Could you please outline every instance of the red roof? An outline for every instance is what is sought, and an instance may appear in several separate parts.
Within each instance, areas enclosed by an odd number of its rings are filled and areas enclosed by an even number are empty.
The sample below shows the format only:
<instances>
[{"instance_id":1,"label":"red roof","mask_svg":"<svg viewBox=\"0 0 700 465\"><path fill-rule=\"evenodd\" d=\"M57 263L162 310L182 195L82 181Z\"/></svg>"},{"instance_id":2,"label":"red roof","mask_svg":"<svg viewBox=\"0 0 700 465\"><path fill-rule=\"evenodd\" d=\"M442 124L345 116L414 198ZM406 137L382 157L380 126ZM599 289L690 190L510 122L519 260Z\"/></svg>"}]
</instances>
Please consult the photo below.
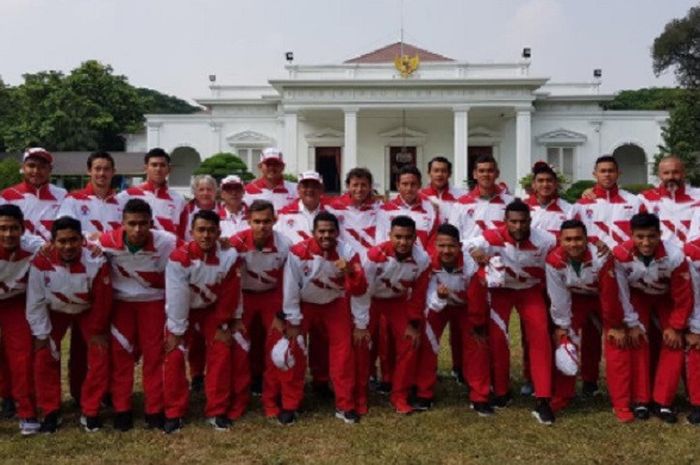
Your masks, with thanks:
<instances>
[{"instance_id":1,"label":"red roof","mask_svg":"<svg viewBox=\"0 0 700 465\"><path fill-rule=\"evenodd\" d=\"M396 57L401 56L401 43L397 42L373 51L345 61L345 63L390 63L394 61ZM411 56L418 55L423 62L447 62L455 60L403 42L403 54Z\"/></svg>"}]
</instances>

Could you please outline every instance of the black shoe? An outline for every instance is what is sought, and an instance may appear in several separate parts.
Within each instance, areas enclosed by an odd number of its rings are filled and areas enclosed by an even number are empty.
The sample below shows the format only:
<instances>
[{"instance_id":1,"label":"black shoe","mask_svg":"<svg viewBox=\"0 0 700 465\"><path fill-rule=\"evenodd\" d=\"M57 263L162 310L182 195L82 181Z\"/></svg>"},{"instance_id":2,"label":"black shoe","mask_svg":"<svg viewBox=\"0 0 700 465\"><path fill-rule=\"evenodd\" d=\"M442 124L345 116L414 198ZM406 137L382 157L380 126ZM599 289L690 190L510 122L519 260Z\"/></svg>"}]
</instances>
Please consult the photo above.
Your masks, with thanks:
<instances>
[{"instance_id":1,"label":"black shoe","mask_svg":"<svg viewBox=\"0 0 700 465\"><path fill-rule=\"evenodd\" d=\"M165 417L164 413L160 412L155 414L145 414L146 429L164 429Z\"/></svg>"},{"instance_id":2,"label":"black shoe","mask_svg":"<svg viewBox=\"0 0 700 465\"><path fill-rule=\"evenodd\" d=\"M664 422L669 424L673 424L677 423L677 416L671 407L668 407L659 405L654 408L654 415L660 419Z\"/></svg>"},{"instance_id":3,"label":"black shoe","mask_svg":"<svg viewBox=\"0 0 700 465\"><path fill-rule=\"evenodd\" d=\"M171 434L177 432L181 430L183 426L183 422L182 418L166 418L163 425L163 430L165 434Z\"/></svg>"},{"instance_id":4,"label":"black shoe","mask_svg":"<svg viewBox=\"0 0 700 465\"><path fill-rule=\"evenodd\" d=\"M39 431L41 433L51 434L56 432L59 426L60 422L59 413L57 410L46 415L41 423Z\"/></svg>"},{"instance_id":5,"label":"black shoe","mask_svg":"<svg viewBox=\"0 0 700 465\"><path fill-rule=\"evenodd\" d=\"M122 412L116 412L114 416L113 425L115 430L122 432L127 432L133 428L133 416L132 411L126 411Z\"/></svg>"},{"instance_id":6,"label":"black shoe","mask_svg":"<svg viewBox=\"0 0 700 465\"><path fill-rule=\"evenodd\" d=\"M640 404L638 405L637 405L633 408L633 412L635 419L643 421L648 420L650 417L650 413L648 405Z\"/></svg>"},{"instance_id":7,"label":"black shoe","mask_svg":"<svg viewBox=\"0 0 700 465\"><path fill-rule=\"evenodd\" d=\"M489 417L494 415L495 411L493 407L487 402L473 402L470 407L481 417Z\"/></svg>"},{"instance_id":8,"label":"black shoe","mask_svg":"<svg viewBox=\"0 0 700 465\"><path fill-rule=\"evenodd\" d=\"M204 376L202 375L198 375L193 377L191 381L190 388L191 392L196 393L200 393L203 391L204 387Z\"/></svg>"},{"instance_id":9,"label":"black shoe","mask_svg":"<svg viewBox=\"0 0 700 465\"><path fill-rule=\"evenodd\" d=\"M598 383L594 382L584 381L582 384L582 388L581 392L583 397L589 397L587 398L593 397L599 393Z\"/></svg>"},{"instance_id":10,"label":"black shoe","mask_svg":"<svg viewBox=\"0 0 700 465\"><path fill-rule=\"evenodd\" d=\"M392 384L388 382L380 382L377 388L377 392L381 394L388 395L391 393L392 389Z\"/></svg>"},{"instance_id":11,"label":"black shoe","mask_svg":"<svg viewBox=\"0 0 700 465\"><path fill-rule=\"evenodd\" d=\"M233 423L228 417L221 415L215 417L211 417L207 419L207 423L212 426L214 430L219 431L226 431L230 429Z\"/></svg>"},{"instance_id":12,"label":"black shoe","mask_svg":"<svg viewBox=\"0 0 700 465\"><path fill-rule=\"evenodd\" d=\"M347 424L354 424L359 422L360 418L358 414L354 410L348 411L344 411L336 409L335 417L342 420Z\"/></svg>"},{"instance_id":13,"label":"black shoe","mask_svg":"<svg viewBox=\"0 0 700 465\"><path fill-rule=\"evenodd\" d=\"M85 431L90 433L99 431L103 427L102 422L99 416L89 416L81 415L80 420L80 424L84 427Z\"/></svg>"},{"instance_id":14,"label":"black shoe","mask_svg":"<svg viewBox=\"0 0 700 465\"><path fill-rule=\"evenodd\" d=\"M498 409L505 408L512 402L512 397L510 393L500 396L494 396L491 401L490 404L492 407Z\"/></svg>"},{"instance_id":15,"label":"black shoe","mask_svg":"<svg viewBox=\"0 0 700 465\"><path fill-rule=\"evenodd\" d=\"M539 423L546 425L550 425L554 423L555 417L553 412L550 406L549 399L538 399L534 410L532 411L532 415L537 419Z\"/></svg>"},{"instance_id":16,"label":"black shoe","mask_svg":"<svg viewBox=\"0 0 700 465\"><path fill-rule=\"evenodd\" d=\"M419 411L426 411L432 408L433 400L428 398L416 397L414 401L411 404L414 410Z\"/></svg>"},{"instance_id":17,"label":"black shoe","mask_svg":"<svg viewBox=\"0 0 700 465\"><path fill-rule=\"evenodd\" d=\"M462 370L458 368L453 368L451 372L451 375L455 380L458 384L464 384L464 378Z\"/></svg>"},{"instance_id":18,"label":"black shoe","mask_svg":"<svg viewBox=\"0 0 700 465\"><path fill-rule=\"evenodd\" d=\"M297 419L297 415L295 411L291 410L283 410L278 414L277 419L279 424L285 426L289 426L295 423Z\"/></svg>"},{"instance_id":19,"label":"black shoe","mask_svg":"<svg viewBox=\"0 0 700 465\"><path fill-rule=\"evenodd\" d=\"M312 390L316 396L322 399L334 399L334 393L327 382L321 382L317 383L312 383Z\"/></svg>"},{"instance_id":20,"label":"black shoe","mask_svg":"<svg viewBox=\"0 0 700 465\"><path fill-rule=\"evenodd\" d=\"M3 398L2 403L0 409L0 415L4 418L9 419L13 418L16 414L16 405L14 399L10 397L6 398Z\"/></svg>"},{"instance_id":21,"label":"black shoe","mask_svg":"<svg viewBox=\"0 0 700 465\"><path fill-rule=\"evenodd\" d=\"M700 425L700 406L691 406L691 408L690 412L687 417L688 422L693 425Z\"/></svg>"},{"instance_id":22,"label":"black shoe","mask_svg":"<svg viewBox=\"0 0 700 465\"><path fill-rule=\"evenodd\" d=\"M262 395L263 385L263 379L260 377L254 377L251 383L251 394L254 396L260 396Z\"/></svg>"}]
</instances>

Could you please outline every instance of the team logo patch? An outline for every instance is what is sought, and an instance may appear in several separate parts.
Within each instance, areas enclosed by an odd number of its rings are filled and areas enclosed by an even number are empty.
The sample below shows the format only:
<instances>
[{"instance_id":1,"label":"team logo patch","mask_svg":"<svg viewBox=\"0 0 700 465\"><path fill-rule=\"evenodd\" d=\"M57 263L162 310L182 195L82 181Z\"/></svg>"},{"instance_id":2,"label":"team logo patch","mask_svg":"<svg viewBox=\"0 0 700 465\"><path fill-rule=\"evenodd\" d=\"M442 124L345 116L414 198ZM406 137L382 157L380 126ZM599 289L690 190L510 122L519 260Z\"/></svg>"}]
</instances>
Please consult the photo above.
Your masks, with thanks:
<instances>
[{"instance_id":1,"label":"team logo patch","mask_svg":"<svg viewBox=\"0 0 700 465\"><path fill-rule=\"evenodd\" d=\"M89 213L89 207L86 205L82 205L81 207L81 211L82 215L87 216Z\"/></svg>"},{"instance_id":2,"label":"team logo patch","mask_svg":"<svg viewBox=\"0 0 700 465\"><path fill-rule=\"evenodd\" d=\"M49 286L50 282L50 277L47 275L45 275L44 278L44 284L45 286Z\"/></svg>"},{"instance_id":3,"label":"team logo patch","mask_svg":"<svg viewBox=\"0 0 700 465\"><path fill-rule=\"evenodd\" d=\"M593 216L593 210L591 209L586 209L586 215L588 218L592 218Z\"/></svg>"},{"instance_id":4,"label":"team logo patch","mask_svg":"<svg viewBox=\"0 0 700 465\"><path fill-rule=\"evenodd\" d=\"M470 217L473 217L474 213L474 209L469 209L468 208L467 213Z\"/></svg>"},{"instance_id":5,"label":"team logo patch","mask_svg":"<svg viewBox=\"0 0 700 465\"><path fill-rule=\"evenodd\" d=\"M291 218L287 220L287 225L291 227L294 225L295 221L295 220Z\"/></svg>"}]
</instances>

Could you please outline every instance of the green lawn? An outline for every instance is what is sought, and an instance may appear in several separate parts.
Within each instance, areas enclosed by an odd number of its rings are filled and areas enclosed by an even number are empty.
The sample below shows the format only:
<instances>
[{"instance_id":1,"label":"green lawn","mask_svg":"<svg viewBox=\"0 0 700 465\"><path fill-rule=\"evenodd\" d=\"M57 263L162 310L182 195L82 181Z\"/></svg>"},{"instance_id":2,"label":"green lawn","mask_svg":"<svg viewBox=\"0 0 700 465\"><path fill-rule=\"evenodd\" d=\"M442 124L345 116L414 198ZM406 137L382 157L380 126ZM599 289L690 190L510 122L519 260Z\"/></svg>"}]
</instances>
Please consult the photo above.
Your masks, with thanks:
<instances>
[{"instance_id":1,"label":"green lawn","mask_svg":"<svg viewBox=\"0 0 700 465\"><path fill-rule=\"evenodd\" d=\"M16 421L0 421L0 464L131 464L175 464L256 463L265 464L328 463L429 464L436 463L459 464L483 463L504 465L510 463L602 464L647 463L700 464L700 429L688 425L683 418L679 425L669 426L655 420L627 425L618 424L610 411L606 398L577 402L550 427L540 426L530 415L531 400L517 397L512 406L489 419L481 419L469 410L463 389L447 376L448 358L444 352L441 357L442 380L439 386L436 405L432 411L403 418L393 413L385 397L374 395L371 400L370 413L359 425L346 425L332 417L333 407L331 401L317 402L310 398L298 424L285 429L263 418L256 398L251 412L238 422L230 432L216 433L201 423L201 399L195 399L193 410L197 414L180 434L169 436L142 429L140 420L136 429L126 434L115 433L110 427L90 436L77 427L77 412L70 402L65 403L64 427L55 435L23 438L18 435ZM513 363L514 389L519 389L520 365L519 341L516 335L513 339ZM511 327L518 328L516 319Z\"/></svg>"}]
</instances>

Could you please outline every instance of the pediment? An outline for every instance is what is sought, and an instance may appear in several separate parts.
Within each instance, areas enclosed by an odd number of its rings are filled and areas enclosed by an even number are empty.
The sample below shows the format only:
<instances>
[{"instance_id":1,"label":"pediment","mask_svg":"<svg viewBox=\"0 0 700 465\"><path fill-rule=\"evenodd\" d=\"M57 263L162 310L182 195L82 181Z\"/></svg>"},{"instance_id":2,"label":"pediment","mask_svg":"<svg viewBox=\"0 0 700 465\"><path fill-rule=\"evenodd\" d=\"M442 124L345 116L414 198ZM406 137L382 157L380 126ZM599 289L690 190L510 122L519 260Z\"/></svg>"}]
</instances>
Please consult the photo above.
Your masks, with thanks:
<instances>
[{"instance_id":1,"label":"pediment","mask_svg":"<svg viewBox=\"0 0 700 465\"><path fill-rule=\"evenodd\" d=\"M238 145L261 146L275 145L275 140L267 135L251 130L246 130L227 136L226 140L229 144L234 146Z\"/></svg>"},{"instance_id":2,"label":"pediment","mask_svg":"<svg viewBox=\"0 0 700 465\"><path fill-rule=\"evenodd\" d=\"M305 135L306 139L335 139L344 137L344 132L330 127L326 127L321 129Z\"/></svg>"},{"instance_id":3,"label":"pediment","mask_svg":"<svg viewBox=\"0 0 700 465\"><path fill-rule=\"evenodd\" d=\"M588 137L584 134L562 128L540 134L536 139L538 143L543 145L564 144L577 145L585 143Z\"/></svg>"},{"instance_id":4,"label":"pediment","mask_svg":"<svg viewBox=\"0 0 700 465\"><path fill-rule=\"evenodd\" d=\"M424 138L428 135L426 133L418 130L409 128L404 126L402 126L380 133L379 136L383 138L395 139L398 138Z\"/></svg>"}]
</instances>

